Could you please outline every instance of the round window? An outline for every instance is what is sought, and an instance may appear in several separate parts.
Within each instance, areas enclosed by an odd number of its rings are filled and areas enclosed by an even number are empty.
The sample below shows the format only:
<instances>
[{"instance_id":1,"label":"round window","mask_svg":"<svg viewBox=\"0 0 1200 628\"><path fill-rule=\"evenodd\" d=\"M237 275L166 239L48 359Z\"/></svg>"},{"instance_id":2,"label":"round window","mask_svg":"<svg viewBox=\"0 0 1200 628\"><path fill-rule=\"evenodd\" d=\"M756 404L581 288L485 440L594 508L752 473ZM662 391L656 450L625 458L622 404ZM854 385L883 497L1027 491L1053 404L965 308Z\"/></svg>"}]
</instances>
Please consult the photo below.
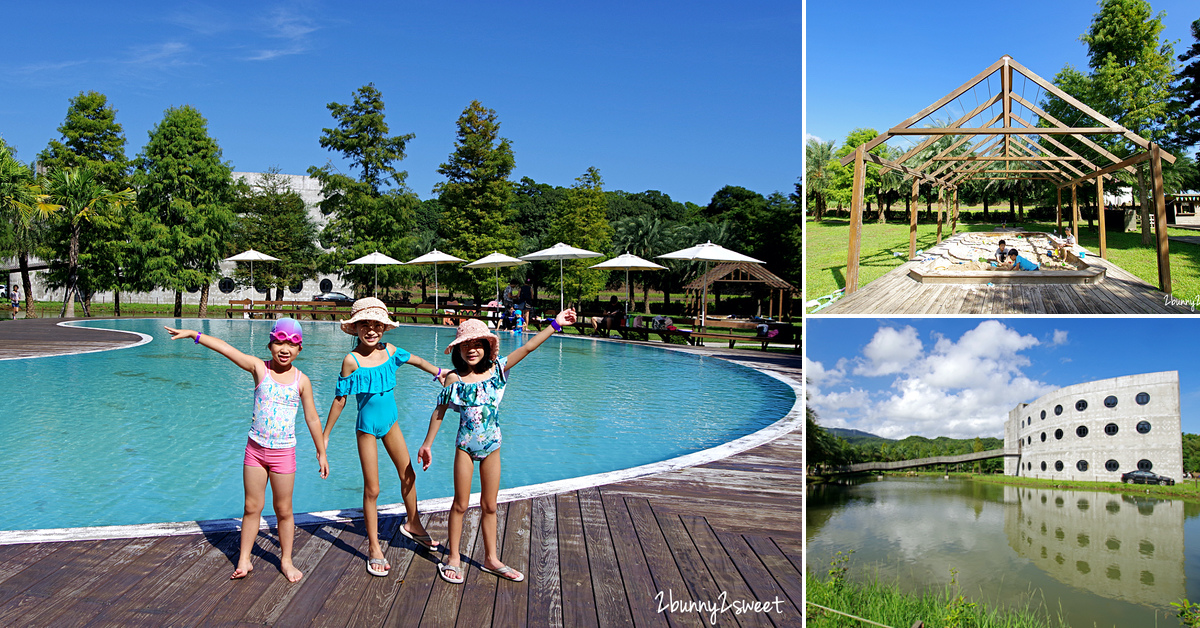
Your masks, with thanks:
<instances>
[{"instance_id":1,"label":"round window","mask_svg":"<svg viewBox=\"0 0 1200 628\"><path fill-rule=\"evenodd\" d=\"M270 286L265 284L260 283L254 286L255 291L262 294L269 294Z\"/></svg>"},{"instance_id":2,"label":"round window","mask_svg":"<svg viewBox=\"0 0 1200 628\"><path fill-rule=\"evenodd\" d=\"M1040 414L1041 421L1042 419L1043 421L1046 417L1046 411L1044 410L1042 410Z\"/></svg>"},{"instance_id":3,"label":"round window","mask_svg":"<svg viewBox=\"0 0 1200 628\"><path fill-rule=\"evenodd\" d=\"M1111 459L1105 462L1105 469L1110 472L1115 472L1119 470L1119 465L1117 461L1113 459Z\"/></svg>"},{"instance_id":4,"label":"round window","mask_svg":"<svg viewBox=\"0 0 1200 628\"><path fill-rule=\"evenodd\" d=\"M1135 399L1136 403L1140 405L1147 405L1150 399L1149 393L1141 392L1137 394Z\"/></svg>"},{"instance_id":5,"label":"round window","mask_svg":"<svg viewBox=\"0 0 1200 628\"><path fill-rule=\"evenodd\" d=\"M1056 416L1057 415L1061 415L1063 411L1063 409L1062 405L1056 405L1054 411Z\"/></svg>"},{"instance_id":6,"label":"round window","mask_svg":"<svg viewBox=\"0 0 1200 628\"><path fill-rule=\"evenodd\" d=\"M1148 434L1151 430L1151 424L1147 421L1140 421L1136 427L1137 432L1141 434Z\"/></svg>"},{"instance_id":7,"label":"round window","mask_svg":"<svg viewBox=\"0 0 1200 628\"><path fill-rule=\"evenodd\" d=\"M1041 441L1044 442L1046 441L1046 434L1047 433L1043 432L1041 434Z\"/></svg>"},{"instance_id":8,"label":"round window","mask_svg":"<svg viewBox=\"0 0 1200 628\"><path fill-rule=\"evenodd\" d=\"M1088 470L1088 464L1086 460L1079 460L1076 466L1079 471L1083 472Z\"/></svg>"},{"instance_id":9,"label":"round window","mask_svg":"<svg viewBox=\"0 0 1200 628\"><path fill-rule=\"evenodd\" d=\"M1062 429L1056 429L1055 432L1055 436L1056 440L1061 440L1063 436L1063 432Z\"/></svg>"},{"instance_id":10,"label":"round window","mask_svg":"<svg viewBox=\"0 0 1200 628\"><path fill-rule=\"evenodd\" d=\"M1146 459L1138 460L1137 467L1138 469L1144 471L1150 471L1153 466L1152 462Z\"/></svg>"},{"instance_id":11,"label":"round window","mask_svg":"<svg viewBox=\"0 0 1200 628\"><path fill-rule=\"evenodd\" d=\"M1055 466L1055 470L1060 472L1062 471L1064 466L1062 462L1063 461L1056 461Z\"/></svg>"},{"instance_id":12,"label":"round window","mask_svg":"<svg viewBox=\"0 0 1200 628\"><path fill-rule=\"evenodd\" d=\"M1112 436L1117 434L1119 429L1116 423L1110 423L1105 426L1104 430L1105 434Z\"/></svg>"},{"instance_id":13,"label":"round window","mask_svg":"<svg viewBox=\"0 0 1200 628\"><path fill-rule=\"evenodd\" d=\"M190 293L194 293L199 292L200 288L199 286L189 286L186 290Z\"/></svg>"},{"instance_id":14,"label":"round window","mask_svg":"<svg viewBox=\"0 0 1200 628\"><path fill-rule=\"evenodd\" d=\"M1044 462L1041 462L1041 471L1046 471L1047 467L1046 462L1042 461ZM1043 499L1044 501L1045 497L1043 494Z\"/></svg>"},{"instance_id":15,"label":"round window","mask_svg":"<svg viewBox=\"0 0 1200 628\"><path fill-rule=\"evenodd\" d=\"M1081 426L1077 427L1076 433L1078 437L1083 438L1087 436L1088 430L1086 426Z\"/></svg>"},{"instance_id":16,"label":"round window","mask_svg":"<svg viewBox=\"0 0 1200 628\"><path fill-rule=\"evenodd\" d=\"M233 279L228 277L223 277L220 281L218 285L219 290L223 293L228 294L234 290L235 286Z\"/></svg>"},{"instance_id":17,"label":"round window","mask_svg":"<svg viewBox=\"0 0 1200 628\"><path fill-rule=\"evenodd\" d=\"M1086 410L1088 404L1087 404L1086 400L1081 399L1076 402L1075 407L1076 411L1082 411Z\"/></svg>"},{"instance_id":18,"label":"round window","mask_svg":"<svg viewBox=\"0 0 1200 628\"><path fill-rule=\"evenodd\" d=\"M1113 408L1117 406L1118 402L1117 397L1109 395L1111 396L1106 397L1104 401L1104 405L1108 408Z\"/></svg>"},{"instance_id":19,"label":"round window","mask_svg":"<svg viewBox=\"0 0 1200 628\"><path fill-rule=\"evenodd\" d=\"M293 294L298 294L303 291L304 283L302 280L288 287L288 290Z\"/></svg>"},{"instance_id":20,"label":"round window","mask_svg":"<svg viewBox=\"0 0 1200 628\"><path fill-rule=\"evenodd\" d=\"M333 285L330 279L326 278L321 280L319 284L319 290L323 293L332 291Z\"/></svg>"}]
</instances>

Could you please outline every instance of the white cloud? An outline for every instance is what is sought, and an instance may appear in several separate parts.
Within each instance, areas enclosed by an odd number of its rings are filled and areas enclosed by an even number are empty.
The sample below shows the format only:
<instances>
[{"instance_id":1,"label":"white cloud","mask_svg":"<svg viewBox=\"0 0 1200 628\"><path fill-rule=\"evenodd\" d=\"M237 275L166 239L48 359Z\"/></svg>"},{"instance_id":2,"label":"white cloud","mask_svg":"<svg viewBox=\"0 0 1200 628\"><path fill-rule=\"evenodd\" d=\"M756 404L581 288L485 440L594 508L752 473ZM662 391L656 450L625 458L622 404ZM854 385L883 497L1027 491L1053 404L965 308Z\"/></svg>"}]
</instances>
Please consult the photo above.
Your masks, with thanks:
<instances>
[{"instance_id":1,"label":"white cloud","mask_svg":"<svg viewBox=\"0 0 1200 628\"><path fill-rule=\"evenodd\" d=\"M265 35L271 38L284 40L286 45L276 48L256 50L248 59L253 61L268 60L283 56L303 53L309 50L308 35L318 30L315 21L308 15L291 7L280 6L273 9L262 21L266 29Z\"/></svg>"},{"instance_id":2,"label":"white cloud","mask_svg":"<svg viewBox=\"0 0 1200 628\"><path fill-rule=\"evenodd\" d=\"M902 371L921 355L923 346L914 327L908 326L899 331L890 327L881 327L861 353L868 359L865 363L861 363L854 370L855 374L871 376L887 375Z\"/></svg>"},{"instance_id":3,"label":"white cloud","mask_svg":"<svg viewBox=\"0 0 1200 628\"><path fill-rule=\"evenodd\" d=\"M1053 333L1053 336L1051 344L1055 346L1066 344L1068 341L1068 332L1064 330L1059 330L1055 329Z\"/></svg>"}]
</instances>

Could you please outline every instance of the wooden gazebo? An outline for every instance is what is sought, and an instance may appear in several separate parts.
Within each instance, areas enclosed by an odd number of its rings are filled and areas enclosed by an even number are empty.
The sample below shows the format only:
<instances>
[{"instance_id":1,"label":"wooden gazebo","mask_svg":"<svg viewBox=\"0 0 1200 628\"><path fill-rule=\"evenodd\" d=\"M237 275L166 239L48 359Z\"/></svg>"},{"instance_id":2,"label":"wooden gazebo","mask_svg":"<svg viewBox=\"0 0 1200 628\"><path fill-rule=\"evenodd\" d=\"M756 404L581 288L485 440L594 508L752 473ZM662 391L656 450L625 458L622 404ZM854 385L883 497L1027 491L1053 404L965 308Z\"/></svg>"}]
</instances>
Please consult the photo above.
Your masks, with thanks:
<instances>
[{"instance_id":1,"label":"wooden gazebo","mask_svg":"<svg viewBox=\"0 0 1200 628\"><path fill-rule=\"evenodd\" d=\"M745 262L727 262L716 265L703 275L684 286L687 297L686 305L698 312L705 288L717 282L751 284L762 284L772 289L768 305L768 316L773 317L778 311L778 318L783 320L785 311L785 302L790 304L791 296L796 290L791 284L769 271L760 264Z\"/></svg>"},{"instance_id":2,"label":"wooden gazebo","mask_svg":"<svg viewBox=\"0 0 1200 628\"><path fill-rule=\"evenodd\" d=\"M1078 242L1079 207L1076 187L1095 178L1099 211L1099 255L1107 260L1103 180L1120 169L1135 174L1134 165L1149 160L1157 247L1159 290L1170 293L1171 285L1162 161L1173 163L1176 158L1148 140L1105 117L1006 55L966 83L892 128L859 147L841 160L842 165L854 164L848 259L845 289L847 296L857 290L864 200L865 164L871 162L911 178L909 259L915 255L919 184L923 182L938 188L937 239L942 242L942 211L951 216L951 234L956 228L958 212L958 185L970 179L1024 179L1049 181L1058 188L1057 221L1062 230L1062 192L1069 187L1072 230ZM1063 101L1077 112L1079 120L1068 126L1013 89L1014 79L1019 77ZM976 106L945 126L913 126L924 120L934 120L939 111L950 111L949 104L970 93L976 94ZM924 140L893 161L867 152L897 136L923 136ZM1119 135L1145 151L1123 160L1097 143L1092 136ZM953 138L949 146L929 157L931 145L947 135ZM1078 141L1074 149L1059 140L1066 135ZM986 88L989 94L980 101L976 92ZM991 94L993 80L1000 86Z\"/></svg>"}]
</instances>

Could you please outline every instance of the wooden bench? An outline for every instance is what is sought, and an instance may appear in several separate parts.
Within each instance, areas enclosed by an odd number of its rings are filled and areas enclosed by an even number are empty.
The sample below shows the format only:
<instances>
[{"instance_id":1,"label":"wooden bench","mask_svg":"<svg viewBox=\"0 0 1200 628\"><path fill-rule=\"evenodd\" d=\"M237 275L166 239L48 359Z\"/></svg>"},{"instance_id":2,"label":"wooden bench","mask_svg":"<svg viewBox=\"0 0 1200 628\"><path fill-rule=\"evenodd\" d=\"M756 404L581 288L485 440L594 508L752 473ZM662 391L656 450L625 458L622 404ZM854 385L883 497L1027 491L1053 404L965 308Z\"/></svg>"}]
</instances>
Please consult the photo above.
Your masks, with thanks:
<instances>
[{"instance_id":1,"label":"wooden bench","mask_svg":"<svg viewBox=\"0 0 1200 628\"><path fill-rule=\"evenodd\" d=\"M775 324L774 329L780 332L772 337L755 335L703 332L694 332L690 337L694 339L692 344L702 346L704 339L727 340L729 348L734 348L736 342L751 342L760 344L763 351L771 344L777 344L792 345L795 350L799 350L801 345L801 335L796 333L796 327L790 324L786 325Z\"/></svg>"},{"instance_id":2,"label":"wooden bench","mask_svg":"<svg viewBox=\"0 0 1200 628\"><path fill-rule=\"evenodd\" d=\"M328 316L330 320L334 320L338 317L347 316L350 311L350 307L336 302L326 301L280 301L243 299L229 301L229 307L226 311L227 318L233 318L235 314L261 315L268 318L273 318L280 315L289 316L298 320L306 314L313 320L317 320L321 316Z\"/></svg>"}]
</instances>

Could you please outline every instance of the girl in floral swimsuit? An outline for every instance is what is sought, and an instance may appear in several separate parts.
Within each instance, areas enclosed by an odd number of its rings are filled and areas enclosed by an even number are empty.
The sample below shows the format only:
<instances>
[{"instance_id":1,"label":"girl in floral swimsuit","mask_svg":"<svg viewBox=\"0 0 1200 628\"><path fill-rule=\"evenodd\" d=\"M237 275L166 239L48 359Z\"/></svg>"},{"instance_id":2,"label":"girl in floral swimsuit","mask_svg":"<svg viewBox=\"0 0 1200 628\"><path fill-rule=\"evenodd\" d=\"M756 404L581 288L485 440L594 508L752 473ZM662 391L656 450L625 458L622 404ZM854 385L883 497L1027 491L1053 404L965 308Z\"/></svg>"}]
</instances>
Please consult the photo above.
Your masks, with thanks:
<instances>
[{"instance_id":1,"label":"girl in floral swimsuit","mask_svg":"<svg viewBox=\"0 0 1200 628\"><path fill-rule=\"evenodd\" d=\"M564 325L573 324L576 319L574 310L568 309L559 314L550 325L505 357L498 357L498 338L479 320L467 320L459 325L456 338L446 349L456 368L447 377L431 419L427 436L418 453L418 459L427 471L432 461L431 448L446 410L452 408L460 413L460 424L457 436L453 471L455 494L449 517L447 542L449 550L446 562L438 565L442 580L458 585L465 580L459 549L463 518L468 508L475 461L479 461L482 518L480 524L485 548L484 571L514 582L522 581L525 575L499 561L497 550L497 526L496 513L501 464L499 453L501 442L498 409L511 369Z\"/></svg>"}]
</instances>

